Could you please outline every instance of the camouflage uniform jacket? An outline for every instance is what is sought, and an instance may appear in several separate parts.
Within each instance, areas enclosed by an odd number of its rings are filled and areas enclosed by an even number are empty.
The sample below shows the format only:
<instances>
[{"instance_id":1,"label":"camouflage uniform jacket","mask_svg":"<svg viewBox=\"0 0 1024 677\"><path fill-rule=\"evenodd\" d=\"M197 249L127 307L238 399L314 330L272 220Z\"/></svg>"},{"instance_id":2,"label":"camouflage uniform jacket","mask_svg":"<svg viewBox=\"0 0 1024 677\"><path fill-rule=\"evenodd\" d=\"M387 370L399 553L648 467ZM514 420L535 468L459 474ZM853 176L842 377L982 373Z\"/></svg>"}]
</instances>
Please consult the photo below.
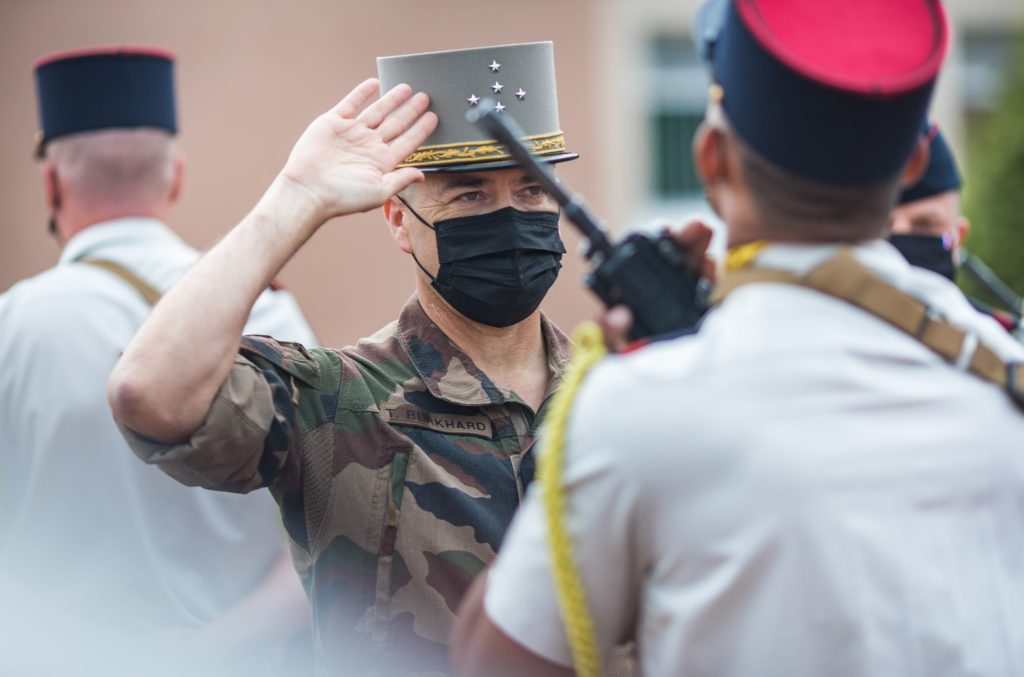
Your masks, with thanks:
<instances>
[{"instance_id":1,"label":"camouflage uniform jacket","mask_svg":"<svg viewBox=\"0 0 1024 677\"><path fill-rule=\"evenodd\" d=\"M567 338L550 321L541 319L551 377L541 410L535 413L515 394L497 387L426 315L417 300L411 299L398 320L354 346L340 350L312 349L263 337L244 337L238 358L202 425L187 442L172 446L157 444L121 427L136 454L184 483L240 493L268 486L278 502L299 572L313 605L318 674L373 675L446 674L446 646L456 607L475 575L491 561L534 473L533 446L543 411L560 382L566 362Z\"/></svg>"}]
</instances>

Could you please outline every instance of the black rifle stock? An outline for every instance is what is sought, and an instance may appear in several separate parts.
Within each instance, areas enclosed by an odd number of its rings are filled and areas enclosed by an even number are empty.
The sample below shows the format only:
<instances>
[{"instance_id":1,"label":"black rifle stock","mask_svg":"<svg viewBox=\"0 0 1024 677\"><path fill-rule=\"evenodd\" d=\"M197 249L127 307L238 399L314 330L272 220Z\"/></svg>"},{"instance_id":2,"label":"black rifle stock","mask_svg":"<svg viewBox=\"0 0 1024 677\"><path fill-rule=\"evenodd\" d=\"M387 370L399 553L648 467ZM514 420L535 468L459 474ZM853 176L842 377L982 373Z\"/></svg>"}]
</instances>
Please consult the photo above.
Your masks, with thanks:
<instances>
[{"instance_id":1,"label":"black rifle stock","mask_svg":"<svg viewBox=\"0 0 1024 677\"><path fill-rule=\"evenodd\" d=\"M631 337L636 339L681 332L696 326L706 309L708 285L701 277L690 255L678 247L668 235L653 236L634 232L618 242L611 241L604 226L594 218L579 197L572 194L556 180L548 167L537 160L520 140L525 135L510 116L497 112L484 101L466 116L509 149L510 154L560 206L566 218L580 230L587 242L584 257L593 265L583 280L606 306L625 305L632 311L634 322Z\"/></svg>"}]
</instances>

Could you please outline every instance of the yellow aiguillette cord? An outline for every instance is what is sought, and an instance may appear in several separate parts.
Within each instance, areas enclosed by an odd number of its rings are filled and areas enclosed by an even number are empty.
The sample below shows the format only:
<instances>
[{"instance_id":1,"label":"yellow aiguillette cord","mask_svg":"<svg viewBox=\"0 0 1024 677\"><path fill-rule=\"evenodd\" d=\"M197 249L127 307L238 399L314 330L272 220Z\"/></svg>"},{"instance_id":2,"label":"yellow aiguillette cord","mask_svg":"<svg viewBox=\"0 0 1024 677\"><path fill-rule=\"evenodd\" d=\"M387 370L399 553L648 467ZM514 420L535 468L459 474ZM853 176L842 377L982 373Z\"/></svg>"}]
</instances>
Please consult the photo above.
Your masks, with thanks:
<instances>
[{"instance_id":1,"label":"yellow aiguillette cord","mask_svg":"<svg viewBox=\"0 0 1024 677\"><path fill-rule=\"evenodd\" d=\"M574 556L572 542L566 524L566 498L562 477L565 441L573 401L588 371L606 355L602 329L592 321L577 326L573 333L573 356L562 386L554 397L545 422L543 452L540 457L538 473L541 486L556 593L573 659L575 673L582 677L601 677L601 657L582 579Z\"/></svg>"},{"instance_id":2,"label":"yellow aiguillette cord","mask_svg":"<svg viewBox=\"0 0 1024 677\"><path fill-rule=\"evenodd\" d=\"M770 245L769 241L757 240L729 249L726 255L725 264L725 272L730 272L747 267L756 259L763 249Z\"/></svg>"},{"instance_id":3,"label":"yellow aiguillette cord","mask_svg":"<svg viewBox=\"0 0 1024 677\"><path fill-rule=\"evenodd\" d=\"M562 477L566 436L573 402L589 370L607 354L601 328L593 322L586 322L577 327L573 334L573 356L562 386L554 397L545 422L543 452L539 460L539 479L542 489L544 512L548 527L548 541L551 552L553 577L559 606L563 619L576 673L581 677L601 677L601 656L583 582L574 556L572 541L566 525L567 502ZM725 266L727 272L743 268L751 264L769 243L765 241L753 241L728 250Z\"/></svg>"}]
</instances>

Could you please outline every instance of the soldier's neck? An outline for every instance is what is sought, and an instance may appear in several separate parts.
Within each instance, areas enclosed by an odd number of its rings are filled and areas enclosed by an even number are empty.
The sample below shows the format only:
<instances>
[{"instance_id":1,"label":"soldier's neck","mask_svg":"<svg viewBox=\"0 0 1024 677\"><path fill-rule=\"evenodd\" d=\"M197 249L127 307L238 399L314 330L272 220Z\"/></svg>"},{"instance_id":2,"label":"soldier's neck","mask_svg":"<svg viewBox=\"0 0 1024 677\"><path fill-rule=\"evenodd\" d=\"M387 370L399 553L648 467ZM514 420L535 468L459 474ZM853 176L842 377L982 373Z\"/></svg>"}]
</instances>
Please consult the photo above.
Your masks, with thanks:
<instances>
[{"instance_id":1,"label":"soldier's neck","mask_svg":"<svg viewBox=\"0 0 1024 677\"><path fill-rule=\"evenodd\" d=\"M62 247L78 233L94 225L121 218L135 217L140 218L154 218L163 221L167 220L169 209L161 205L149 203L129 206L119 205L96 205L80 206L78 202L69 202L54 212L58 241Z\"/></svg>"},{"instance_id":2,"label":"soldier's neck","mask_svg":"<svg viewBox=\"0 0 1024 677\"><path fill-rule=\"evenodd\" d=\"M420 289L418 294L421 305L429 318L498 386L513 390L536 409L539 404L531 394L544 392L549 377L545 344L541 327L540 312L536 311L524 320L508 327L499 328L481 324L468 319L454 310L431 290Z\"/></svg>"}]
</instances>

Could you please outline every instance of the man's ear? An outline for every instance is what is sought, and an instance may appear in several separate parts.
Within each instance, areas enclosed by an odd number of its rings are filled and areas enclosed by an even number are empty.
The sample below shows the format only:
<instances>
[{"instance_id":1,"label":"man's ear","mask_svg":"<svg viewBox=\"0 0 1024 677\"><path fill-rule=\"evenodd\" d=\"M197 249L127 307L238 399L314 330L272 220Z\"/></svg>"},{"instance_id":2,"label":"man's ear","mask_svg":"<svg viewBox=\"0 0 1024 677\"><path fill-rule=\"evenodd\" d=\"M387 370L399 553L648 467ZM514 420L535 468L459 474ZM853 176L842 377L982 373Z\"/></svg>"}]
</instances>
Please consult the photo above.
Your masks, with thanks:
<instances>
[{"instance_id":1,"label":"man's ear","mask_svg":"<svg viewBox=\"0 0 1024 677\"><path fill-rule=\"evenodd\" d=\"M183 187L185 164L184 154L179 150L174 157L173 166L173 174L168 195L169 202L173 204L179 200Z\"/></svg>"},{"instance_id":2,"label":"man's ear","mask_svg":"<svg viewBox=\"0 0 1024 677\"><path fill-rule=\"evenodd\" d=\"M40 166L44 188L44 197L47 209L52 213L57 211L61 205L61 193L58 175L56 165L51 162L43 161Z\"/></svg>"},{"instance_id":3,"label":"man's ear","mask_svg":"<svg viewBox=\"0 0 1024 677\"><path fill-rule=\"evenodd\" d=\"M900 179L900 184L902 188L907 188L915 184L921 177L927 169L930 157L930 143L927 137L921 136L918 141L910 157L903 167Z\"/></svg>"},{"instance_id":4,"label":"man's ear","mask_svg":"<svg viewBox=\"0 0 1024 677\"><path fill-rule=\"evenodd\" d=\"M956 233L958 238L956 242L957 246L962 246L970 230L970 221L964 216L960 216L955 228Z\"/></svg>"},{"instance_id":5,"label":"man's ear","mask_svg":"<svg viewBox=\"0 0 1024 677\"><path fill-rule=\"evenodd\" d=\"M693 163L698 176L705 189L709 189L718 181L729 176L725 144L725 136L722 131L705 123L701 123L693 139L692 147Z\"/></svg>"},{"instance_id":6,"label":"man's ear","mask_svg":"<svg viewBox=\"0 0 1024 677\"><path fill-rule=\"evenodd\" d=\"M397 197L392 197L383 204L383 211L390 233L400 250L410 255L413 250L407 224L406 215L403 206Z\"/></svg>"}]
</instances>

